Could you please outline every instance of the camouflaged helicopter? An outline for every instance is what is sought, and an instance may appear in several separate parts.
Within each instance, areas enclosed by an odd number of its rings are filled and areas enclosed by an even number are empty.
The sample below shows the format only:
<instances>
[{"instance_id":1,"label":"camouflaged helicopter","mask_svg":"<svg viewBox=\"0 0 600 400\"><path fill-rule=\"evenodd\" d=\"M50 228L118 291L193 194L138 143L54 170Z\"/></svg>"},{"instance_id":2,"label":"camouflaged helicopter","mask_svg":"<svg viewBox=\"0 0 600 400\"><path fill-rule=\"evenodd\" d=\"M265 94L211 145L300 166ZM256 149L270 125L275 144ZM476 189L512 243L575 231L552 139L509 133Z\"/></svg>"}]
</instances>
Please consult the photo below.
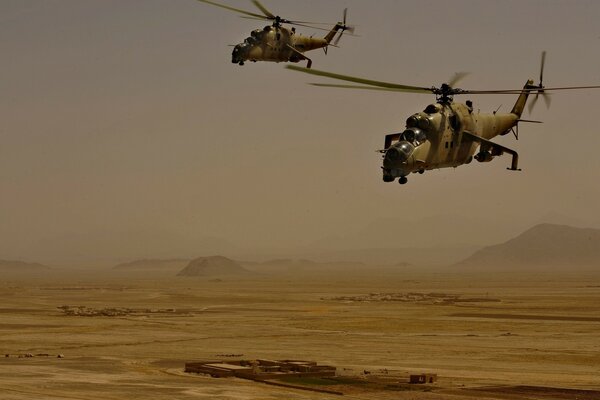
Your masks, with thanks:
<instances>
[{"instance_id":1,"label":"camouflaged helicopter","mask_svg":"<svg viewBox=\"0 0 600 400\"><path fill-rule=\"evenodd\" d=\"M500 90L465 90L453 87L465 74L457 74L449 83L445 83L439 87L418 87L365 79L322 71L290 66L286 68L315 75L356 83L361 85L345 85L312 83L316 86L352 89L365 89L396 92L421 93L431 93L435 95L437 102L426 107L424 111L411 115L406 122L406 128L403 132L385 135L384 149L378 151L383 154L383 182L393 182L397 177L400 184L406 184L408 175L412 173L422 174L428 170L455 167L471 163L474 158L479 162L489 162L505 153L512 155L510 171L521 171L518 167L518 152L491 141L494 137L512 132L518 141L518 127L520 122L541 123L521 118L529 95L535 93L535 97L529 108L530 112L541 94L547 106L551 104L547 92L580 89L596 89L600 86L588 86L547 88L543 86L543 75L545 60L545 51L542 57L539 85L534 85L533 79L528 80L522 89ZM454 102L453 96L467 94L512 94L519 95L510 113L494 113L488 114L474 111L472 100L467 100L464 104Z\"/></svg>"},{"instance_id":2,"label":"camouflaged helicopter","mask_svg":"<svg viewBox=\"0 0 600 400\"><path fill-rule=\"evenodd\" d=\"M248 38L242 43L235 45L232 54L232 62L242 66L247 61L294 62L307 61L307 68L311 67L313 61L303 53L313 50L322 48L326 54L329 46L336 46L346 30L353 33L354 28L346 25L347 9L343 12L343 21L336 24L330 29L326 29L309 25L307 24L322 24L302 21L292 21L275 15L268 10L257 0L251 1L263 14L254 13L208 0L197 0L209 4L243 14L246 18L273 21L272 25L268 25L261 29L253 30ZM322 38L307 37L296 33L295 27L287 28L283 24L300 26L327 31L328 33Z\"/></svg>"}]
</instances>

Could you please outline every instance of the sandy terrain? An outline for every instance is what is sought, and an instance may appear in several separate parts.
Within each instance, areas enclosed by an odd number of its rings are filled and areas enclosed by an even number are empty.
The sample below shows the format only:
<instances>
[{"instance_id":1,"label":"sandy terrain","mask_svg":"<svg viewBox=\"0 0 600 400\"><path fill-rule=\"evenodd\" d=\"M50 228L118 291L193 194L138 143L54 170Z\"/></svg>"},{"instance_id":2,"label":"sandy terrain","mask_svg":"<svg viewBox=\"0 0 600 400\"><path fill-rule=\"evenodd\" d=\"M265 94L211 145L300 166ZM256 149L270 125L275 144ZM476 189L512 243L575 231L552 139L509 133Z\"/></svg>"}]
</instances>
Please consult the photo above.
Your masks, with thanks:
<instances>
[{"instance_id":1,"label":"sandy terrain","mask_svg":"<svg viewBox=\"0 0 600 400\"><path fill-rule=\"evenodd\" d=\"M104 276L70 274L48 278L6 277L0 279L0 399L123 399L127 398L180 399L334 399L340 396L277 387L238 379L219 379L182 373L185 361L231 358L304 359L337 366L341 375L357 378L344 385L331 385L351 399L600 399L600 275L574 276L451 275L430 272L386 273L306 276L231 278L146 278L128 276L112 272ZM412 372L431 372L439 375L437 384L424 386L395 385ZM49 356L18 357L29 353Z\"/></svg>"}]
</instances>

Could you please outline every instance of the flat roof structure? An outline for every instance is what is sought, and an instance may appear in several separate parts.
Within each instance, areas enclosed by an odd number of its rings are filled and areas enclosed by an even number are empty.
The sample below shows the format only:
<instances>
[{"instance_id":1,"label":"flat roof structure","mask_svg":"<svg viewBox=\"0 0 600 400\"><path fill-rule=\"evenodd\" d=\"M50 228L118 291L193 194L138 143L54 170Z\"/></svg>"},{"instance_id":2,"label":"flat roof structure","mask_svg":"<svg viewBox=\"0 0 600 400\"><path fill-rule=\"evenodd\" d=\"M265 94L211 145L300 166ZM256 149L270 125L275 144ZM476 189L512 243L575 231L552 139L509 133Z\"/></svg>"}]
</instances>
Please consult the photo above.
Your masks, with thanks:
<instances>
[{"instance_id":1,"label":"flat roof structure","mask_svg":"<svg viewBox=\"0 0 600 400\"><path fill-rule=\"evenodd\" d=\"M420 384L435 383L437 380L437 374L428 373L425 373L421 374L411 374L409 378L409 383L412 384Z\"/></svg>"},{"instance_id":2,"label":"flat roof structure","mask_svg":"<svg viewBox=\"0 0 600 400\"><path fill-rule=\"evenodd\" d=\"M332 366L319 365L315 362L298 360L268 360L258 359L256 360L239 360L192 362L185 364L185 372L192 373L204 374L216 377L236 377L246 379L263 381L270 379L278 379L291 376L298 377L332 377L336 375L336 368Z\"/></svg>"},{"instance_id":3,"label":"flat roof structure","mask_svg":"<svg viewBox=\"0 0 600 400\"><path fill-rule=\"evenodd\" d=\"M207 368L208 367L233 370L247 370L252 368L250 367L239 365L223 363L213 363L211 364L206 364Z\"/></svg>"}]
</instances>

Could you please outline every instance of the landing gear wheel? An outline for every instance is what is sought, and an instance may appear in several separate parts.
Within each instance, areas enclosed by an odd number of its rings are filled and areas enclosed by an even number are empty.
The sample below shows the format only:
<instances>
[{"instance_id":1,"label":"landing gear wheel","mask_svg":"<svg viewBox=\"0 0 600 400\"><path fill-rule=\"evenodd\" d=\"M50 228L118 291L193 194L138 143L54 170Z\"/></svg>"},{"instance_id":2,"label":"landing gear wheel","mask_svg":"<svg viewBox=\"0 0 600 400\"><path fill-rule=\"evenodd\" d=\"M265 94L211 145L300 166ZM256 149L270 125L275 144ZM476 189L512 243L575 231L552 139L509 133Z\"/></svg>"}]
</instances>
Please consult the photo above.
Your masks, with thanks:
<instances>
[{"instance_id":1,"label":"landing gear wheel","mask_svg":"<svg viewBox=\"0 0 600 400\"><path fill-rule=\"evenodd\" d=\"M400 177L398 181L399 183L399 184L403 185L407 183L408 179L404 176L403 176L401 177Z\"/></svg>"},{"instance_id":2,"label":"landing gear wheel","mask_svg":"<svg viewBox=\"0 0 600 400\"><path fill-rule=\"evenodd\" d=\"M425 171L426 170L422 169L418 171L419 174L423 174Z\"/></svg>"},{"instance_id":3,"label":"landing gear wheel","mask_svg":"<svg viewBox=\"0 0 600 400\"><path fill-rule=\"evenodd\" d=\"M392 182L393 182L395 178L393 176L389 175L383 175L383 181L387 183Z\"/></svg>"},{"instance_id":4,"label":"landing gear wheel","mask_svg":"<svg viewBox=\"0 0 600 400\"><path fill-rule=\"evenodd\" d=\"M240 61L238 64L241 66L245 65L244 64L244 61Z\"/></svg>"}]
</instances>

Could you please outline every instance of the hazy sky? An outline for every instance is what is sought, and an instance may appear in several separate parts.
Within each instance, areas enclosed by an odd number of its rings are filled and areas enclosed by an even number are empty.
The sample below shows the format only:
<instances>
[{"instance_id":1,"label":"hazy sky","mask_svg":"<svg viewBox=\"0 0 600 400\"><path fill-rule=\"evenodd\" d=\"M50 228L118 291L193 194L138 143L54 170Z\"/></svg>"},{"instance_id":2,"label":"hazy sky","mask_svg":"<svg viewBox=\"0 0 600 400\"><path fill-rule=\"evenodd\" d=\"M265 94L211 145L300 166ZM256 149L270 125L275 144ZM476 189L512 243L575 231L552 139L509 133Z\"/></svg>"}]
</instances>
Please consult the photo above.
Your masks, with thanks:
<instances>
[{"instance_id":1,"label":"hazy sky","mask_svg":"<svg viewBox=\"0 0 600 400\"><path fill-rule=\"evenodd\" d=\"M428 230L449 231L448 243L491 243L556 214L575 224L600 228L600 130L597 123L600 91L555 94L549 112L541 100L531 118L544 120L544 125L522 125L520 141L506 135L498 141L518 151L523 172L508 172L509 155L490 162L410 176L407 186L382 183L379 150L385 134L403 130L406 118L434 101L433 96L325 89L305 85L319 79L285 70L283 64L257 63L240 67L230 63L231 47L263 24L193 0L0 0L0 258L55 262L89 262L140 257L190 256L209 248L294 248L332 237L350 237L389 219L398 230L385 232L386 243L428 245ZM266 7L286 18L336 22L346 7L360 37L346 37L326 55L321 51L312 52L313 68L414 85L439 85L459 70L471 73L459 86L471 89L520 88L529 77L537 80L541 50L549 52L544 79L547 86L600 84L600 1L454 1L264 0ZM481 112L511 109L516 96L472 97ZM249 1L229 0L227 4L255 11ZM298 33L322 35L320 31L298 27ZM415 221L428 221L423 230L415 229Z\"/></svg>"}]
</instances>

